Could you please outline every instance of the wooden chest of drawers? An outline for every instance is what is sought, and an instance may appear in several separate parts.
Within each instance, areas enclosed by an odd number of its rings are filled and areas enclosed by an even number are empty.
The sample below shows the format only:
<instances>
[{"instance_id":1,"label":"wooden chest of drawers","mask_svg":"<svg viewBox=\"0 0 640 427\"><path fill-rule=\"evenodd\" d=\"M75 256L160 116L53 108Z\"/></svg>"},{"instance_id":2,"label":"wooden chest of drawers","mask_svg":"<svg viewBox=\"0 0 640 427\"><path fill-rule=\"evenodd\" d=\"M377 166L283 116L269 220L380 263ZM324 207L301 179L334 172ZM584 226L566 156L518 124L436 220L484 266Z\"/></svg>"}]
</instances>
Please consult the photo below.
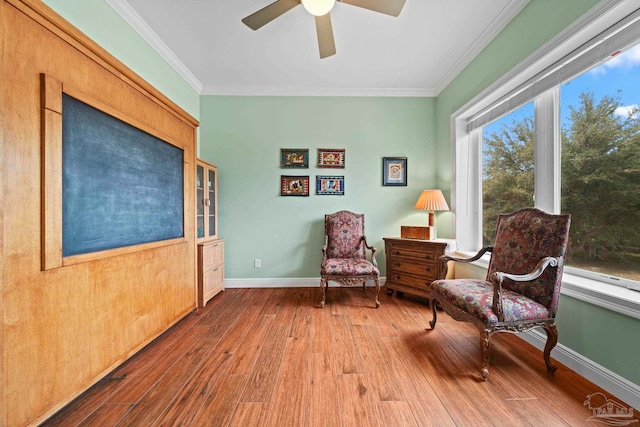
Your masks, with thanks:
<instances>
[{"instance_id":1,"label":"wooden chest of drawers","mask_svg":"<svg viewBox=\"0 0 640 427\"><path fill-rule=\"evenodd\" d=\"M429 297L429 285L432 281L443 277L444 269L438 258L448 252L449 241L435 241L396 238L384 238L385 243L386 263L387 272L385 286L390 294L394 291L403 292L427 298Z\"/></svg>"}]
</instances>

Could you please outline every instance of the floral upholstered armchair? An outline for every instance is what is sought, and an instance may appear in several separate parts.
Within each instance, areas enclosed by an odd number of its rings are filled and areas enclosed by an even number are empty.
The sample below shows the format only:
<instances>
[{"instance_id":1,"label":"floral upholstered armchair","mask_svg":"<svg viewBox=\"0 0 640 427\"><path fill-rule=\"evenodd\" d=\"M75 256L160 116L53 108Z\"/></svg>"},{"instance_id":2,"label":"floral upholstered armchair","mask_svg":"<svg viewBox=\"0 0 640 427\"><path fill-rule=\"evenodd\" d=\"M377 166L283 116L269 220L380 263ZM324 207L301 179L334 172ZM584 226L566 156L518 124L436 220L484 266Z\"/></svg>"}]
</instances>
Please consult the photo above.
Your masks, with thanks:
<instances>
[{"instance_id":1,"label":"floral upholstered armchair","mask_svg":"<svg viewBox=\"0 0 640 427\"><path fill-rule=\"evenodd\" d=\"M331 214L325 215L325 243L322 249L321 278L320 286L322 290L321 308L325 306L326 292L330 280L344 286L356 286L362 284L364 291L367 280L373 280L376 286L375 305L379 308L379 272L375 258L375 248L369 245L364 234L364 214L357 214L344 210ZM371 251L371 261L366 259L366 249Z\"/></svg>"},{"instance_id":2,"label":"floral upholstered armchair","mask_svg":"<svg viewBox=\"0 0 640 427\"><path fill-rule=\"evenodd\" d=\"M456 320L471 322L479 329L482 361L481 375L484 381L488 379L490 336L496 332L521 332L540 327L548 334L543 356L550 375L558 368L550 361L550 352L557 343L558 335L555 322L562 277L563 263L568 243L570 216L549 214L535 208L528 208L513 213L499 216L494 246L482 248L473 258L463 259L445 255L440 258L447 266L447 261L470 262L478 259L486 252L492 252L486 280L467 279L437 280L431 283L430 300L433 313L431 328L435 328L437 317L436 304Z\"/></svg>"}]
</instances>

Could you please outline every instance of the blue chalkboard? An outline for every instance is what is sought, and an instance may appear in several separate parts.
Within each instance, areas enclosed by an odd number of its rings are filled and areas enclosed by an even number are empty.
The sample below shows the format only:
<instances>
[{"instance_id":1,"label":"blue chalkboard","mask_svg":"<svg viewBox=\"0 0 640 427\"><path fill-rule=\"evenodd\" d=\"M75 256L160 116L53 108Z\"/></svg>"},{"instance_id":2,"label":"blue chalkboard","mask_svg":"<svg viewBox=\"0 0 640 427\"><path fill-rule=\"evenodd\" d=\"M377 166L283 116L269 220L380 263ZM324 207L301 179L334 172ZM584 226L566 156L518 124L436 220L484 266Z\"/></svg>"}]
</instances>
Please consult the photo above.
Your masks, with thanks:
<instances>
[{"instance_id":1,"label":"blue chalkboard","mask_svg":"<svg viewBox=\"0 0 640 427\"><path fill-rule=\"evenodd\" d=\"M63 257L176 238L184 237L183 150L63 93L62 136L62 211Z\"/></svg>"}]
</instances>

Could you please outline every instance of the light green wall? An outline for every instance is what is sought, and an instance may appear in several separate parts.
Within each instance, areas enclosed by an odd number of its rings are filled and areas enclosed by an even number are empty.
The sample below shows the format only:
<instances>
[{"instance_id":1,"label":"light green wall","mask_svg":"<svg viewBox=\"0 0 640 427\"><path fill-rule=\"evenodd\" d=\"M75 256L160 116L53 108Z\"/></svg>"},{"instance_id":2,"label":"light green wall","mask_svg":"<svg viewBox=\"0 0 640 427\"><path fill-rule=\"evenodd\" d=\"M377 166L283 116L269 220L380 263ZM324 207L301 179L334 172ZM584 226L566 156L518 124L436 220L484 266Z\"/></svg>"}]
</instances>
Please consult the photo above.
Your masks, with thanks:
<instances>
[{"instance_id":1,"label":"light green wall","mask_svg":"<svg viewBox=\"0 0 640 427\"><path fill-rule=\"evenodd\" d=\"M346 209L365 214L365 225L368 241L378 249L377 258L384 270L383 236L400 236L400 225L426 225L427 215L412 208L422 189L435 185L435 171L438 162L434 150L434 98L270 97L238 97L202 96L201 101L201 157L217 165L219 169L219 222L220 236L225 238L225 277L230 278L286 278L319 277L324 214ZM382 187L382 157L399 156L408 158L408 187ZM312 186L309 197L280 197L280 175L310 175ZM310 152L310 169L280 169L279 164L280 148L308 148ZM319 196L315 194L315 175L345 175L345 196ZM342 169L320 169L315 166L318 148L345 148L346 167ZM255 258L262 259L262 269L253 268Z\"/></svg>"},{"instance_id":2,"label":"light green wall","mask_svg":"<svg viewBox=\"0 0 640 427\"><path fill-rule=\"evenodd\" d=\"M557 318L556 320L559 333L559 342L572 350L605 367L639 386L640 386L640 373L638 357L640 353L640 320L621 314L563 295L560 300Z\"/></svg>"},{"instance_id":3,"label":"light green wall","mask_svg":"<svg viewBox=\"0 0 640 427\"><path fill-rule=\"evenodd\" d=\"M439 186L445 189L449 188L452 177L450 118L454 112L580 17L599 2L595 0L575 0L569 1L547 0L532 0L527 6L472 62L438 97L436 103L436 132ZM640 320L619 314L567 296L561 296L557 320L559 343L640 386L640 374L637 358L640 353ZM452 217L442 217L445 221Z\"/></svg>"},{"instance_id":4,"label":"light green wall","mask_svg":"<svg viewBox=\"0 0 640 427\"><path fill-rule=\"evenodd\" d=\"M114 56L195 118L199 120L199 94L127 23L105 0L42 0L46 4Z\"/></svg>"}]
</instances>

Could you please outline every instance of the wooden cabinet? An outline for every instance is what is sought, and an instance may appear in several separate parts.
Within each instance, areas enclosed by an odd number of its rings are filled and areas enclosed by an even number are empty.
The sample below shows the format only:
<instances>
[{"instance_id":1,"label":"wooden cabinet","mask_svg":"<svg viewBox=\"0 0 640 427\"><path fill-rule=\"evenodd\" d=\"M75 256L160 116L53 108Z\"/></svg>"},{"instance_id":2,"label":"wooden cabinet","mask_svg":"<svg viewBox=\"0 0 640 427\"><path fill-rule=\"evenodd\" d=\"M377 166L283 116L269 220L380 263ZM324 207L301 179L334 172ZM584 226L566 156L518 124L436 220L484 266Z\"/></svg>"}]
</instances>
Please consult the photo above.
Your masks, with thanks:
<instances>
[{"instance_id":1,"label":"wooden cabinet","mask_svg":"<svg viewBox=\"0 0 640 427\"><path fill-rule=\"evenodd\" d=\"M224 289L224 239L217 239L198 244L198 307L204 307L209 300Z\"/></svg>"},{"instance_id":2,"label":"wooden cabinet","mask_svg":"<svg viewBox=\"0 0 640 427\"><path fill-rule=\"evenodd\" d=\"M216 238L218 233L217 222L217 169L214 165L198 159L196 163L196 187L197 191L196 200L197 205L196 224L198 242L200 242Z\"/></svg>"},{"instance_id":3,"label":"wooden cabinet","mask_svg":"<svg viewBox=\"0 0 640 427\"><path fill-rule=\"evenodd\" d=\"M214 165L198 159L196 163L196 201L197 205L196 220L198 255L197 267L198 273L198 307L204 307L211 298L224 289L224 239L218 239L217 204L217 169Z\"/></svg>"},{"instance_id":4,"label":"wooden cabinet","mask_svg":"<svg viewBox=\"0 0 640 427\"><path fill-rule=\"evenodd\" d=\"M387 274L385 286L390 294L394 291L403 292L427 298L429 297L429 286L432 281L444 277L444 268L438 257L450 251L452 241L444 240L424 240L397 238L384 238Z\"/></svg>"}]
</instances>

